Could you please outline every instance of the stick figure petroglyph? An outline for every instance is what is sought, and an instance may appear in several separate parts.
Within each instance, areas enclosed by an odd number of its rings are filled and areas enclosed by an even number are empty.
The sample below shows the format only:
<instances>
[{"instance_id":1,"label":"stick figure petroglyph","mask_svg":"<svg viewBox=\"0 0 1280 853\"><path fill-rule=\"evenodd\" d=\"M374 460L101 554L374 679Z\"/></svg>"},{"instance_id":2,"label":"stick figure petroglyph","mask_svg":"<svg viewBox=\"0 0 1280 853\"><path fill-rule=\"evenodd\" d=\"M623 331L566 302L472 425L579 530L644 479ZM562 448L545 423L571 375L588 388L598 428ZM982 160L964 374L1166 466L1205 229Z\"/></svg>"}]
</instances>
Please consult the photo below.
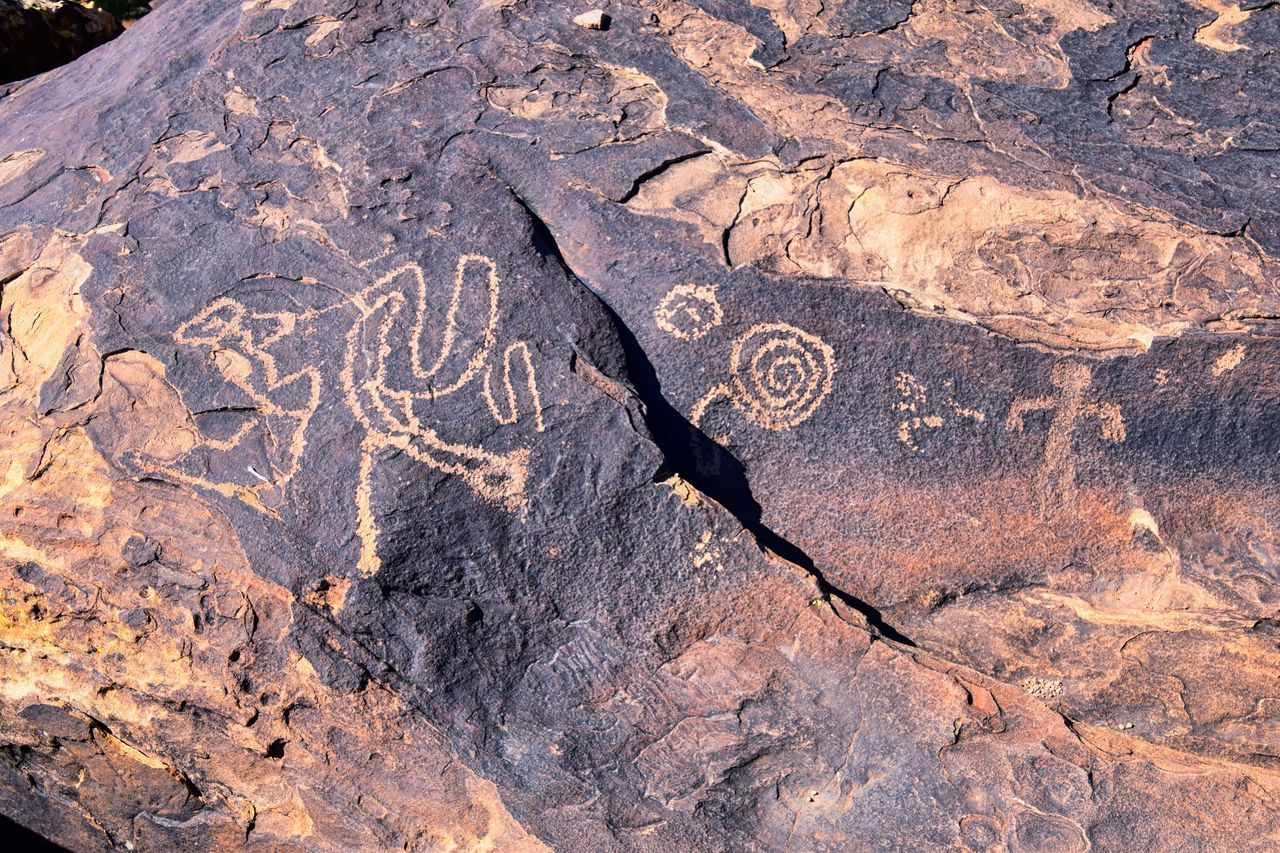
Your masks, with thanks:
<instances>
[{"instance_id":1,"label":"stick figure petroglyph","mask_svg":"<svg viewBox=\"0 0 1280 853\"><path fill-rule=\"evenodd\" d=\"M372 477L377 456L392 448L442 472L457 476L479 496L517 514L525 511L529 452L526 448L497 454L475 445L447 440L424 422L418 405L428 405L475 385L497 424L512 424L518 419L518 397L512 375L517 366L523 374L538 432L544 429L534 366L528 346L520 341L508 347L495 359L501 283L494 261L480 255L462 255L457 262L437 352L428 365L421 350L430 308L426 280L419 266L407 265L385 276L354 299L360 315L347 337L341 380L348 405L366 431L360 450L356 503L356 532L361 544L359 568L365 577L376 573L381 564L377 552L379 529L373 512ZM506 398L495 398L495 369Z\"/></svg>"},{"instance_id":2,"label":"stick figure petroglyph","mask_svg":"<svg viewBox=\"0 0 1280 853\"><path fill-rule=\"evenodd\" d=\"M749 422L761 428L776 431L791 429L811 417L831 390L836 365L832 348L816 336L784 323L756 324L734 341L730 355L730 382L715 385L700 398L691 410L690 423L699 427L710 405L718 399L729 399Z\"/></svg>"},{"instance_id":3,"label":"stick figure petroglyph","mask_svg":"<svg viewBox=\"0 0 1280 853\"><path fill-rule=\"evenodd\" d=\"M1024 413L1041 410L1052 410L1054 414L1048 428L1044 449L1044 462L1037 477L1036 488L1038 497L1049 510L1075 494L1076 463L1071 444L1078 423L1083 419L1097 420L1100 437L1113 444L1125 440L1125 426L1120 406L1114 403L1085 401L1092 379L1092 372L1088 365L1077 362L1060 362L1051 371L1051 382L1057 393L1050 396L1016 399L1011 406L1005 426L1008 431L1024 431Z\"/></svg>"}]
</instances>

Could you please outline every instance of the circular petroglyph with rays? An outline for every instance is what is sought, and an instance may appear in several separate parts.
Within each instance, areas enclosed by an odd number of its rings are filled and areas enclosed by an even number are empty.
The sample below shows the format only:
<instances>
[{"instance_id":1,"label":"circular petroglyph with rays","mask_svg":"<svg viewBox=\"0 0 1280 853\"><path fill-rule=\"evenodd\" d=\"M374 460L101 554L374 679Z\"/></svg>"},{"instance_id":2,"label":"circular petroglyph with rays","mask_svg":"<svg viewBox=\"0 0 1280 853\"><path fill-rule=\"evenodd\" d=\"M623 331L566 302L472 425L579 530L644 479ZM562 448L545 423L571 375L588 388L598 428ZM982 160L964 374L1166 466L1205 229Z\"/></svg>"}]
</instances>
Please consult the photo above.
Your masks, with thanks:
<instances>
[{"instance_id":1,"label":"circular petroglyph with rays","mask_svg":"<svg viewBox=\"0 0 1280 853\"><path fill-rule=\"evenodd\" d=\"M685 284L673 287L663 298L653 313L655 322L659 328L676 338L684 340L695 340L702 337L722 322L723 312L716 295L716 288L712 285L701 285Z\"/></svg>"}]
</instances>

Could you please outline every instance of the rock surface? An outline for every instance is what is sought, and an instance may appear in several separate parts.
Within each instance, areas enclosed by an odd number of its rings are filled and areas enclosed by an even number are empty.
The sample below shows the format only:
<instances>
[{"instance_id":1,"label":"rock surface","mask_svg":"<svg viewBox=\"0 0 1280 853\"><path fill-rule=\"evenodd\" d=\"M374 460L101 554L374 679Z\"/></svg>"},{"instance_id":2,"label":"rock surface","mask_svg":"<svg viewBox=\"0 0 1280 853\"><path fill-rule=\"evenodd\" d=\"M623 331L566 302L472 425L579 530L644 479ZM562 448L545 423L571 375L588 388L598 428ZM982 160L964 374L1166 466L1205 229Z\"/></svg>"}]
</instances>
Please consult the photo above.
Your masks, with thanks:
<instances>
[{"instance_id":1,"label":"rock surface","mask_svg":"<svg viewBox=\"0 0 1280 853\"><path fill-rule=\"evenodd\" d=\"M1280 844L1279 389L1280 121L1280 6L1189 2L867 2L641 0L607 5L608 30L586 30L555 3L171 0L90 57L0 92L0 811L71 849L1180 850L1267 849Z\"/></svg>"}]
</instances>

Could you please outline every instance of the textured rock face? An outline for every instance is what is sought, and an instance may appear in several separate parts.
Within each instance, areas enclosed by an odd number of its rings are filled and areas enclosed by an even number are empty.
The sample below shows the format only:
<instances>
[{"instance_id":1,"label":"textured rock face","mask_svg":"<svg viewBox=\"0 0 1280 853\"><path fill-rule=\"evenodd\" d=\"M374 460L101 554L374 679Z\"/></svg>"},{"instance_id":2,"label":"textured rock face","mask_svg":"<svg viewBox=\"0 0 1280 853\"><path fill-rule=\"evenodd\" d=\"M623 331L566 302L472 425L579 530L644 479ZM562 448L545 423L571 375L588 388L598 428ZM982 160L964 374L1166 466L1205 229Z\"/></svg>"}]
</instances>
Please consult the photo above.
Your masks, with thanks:
<instances>
[{"instance_id":1,"label":"textured rock face","mask_svg":"<svg viewBox=\"0 0 1280 853\"><path fill-rule=\"evenodd\" d=\"M573 23L588 8L514 2L409 3L173 0L82 61L0 92L0 811L74 849L1029 849L1264 849L1280 843L1277 411L1278 108L1280 15L1273 5L725 2L649 0L608 5L604 30Z\"/></svg>"}]
</instances>

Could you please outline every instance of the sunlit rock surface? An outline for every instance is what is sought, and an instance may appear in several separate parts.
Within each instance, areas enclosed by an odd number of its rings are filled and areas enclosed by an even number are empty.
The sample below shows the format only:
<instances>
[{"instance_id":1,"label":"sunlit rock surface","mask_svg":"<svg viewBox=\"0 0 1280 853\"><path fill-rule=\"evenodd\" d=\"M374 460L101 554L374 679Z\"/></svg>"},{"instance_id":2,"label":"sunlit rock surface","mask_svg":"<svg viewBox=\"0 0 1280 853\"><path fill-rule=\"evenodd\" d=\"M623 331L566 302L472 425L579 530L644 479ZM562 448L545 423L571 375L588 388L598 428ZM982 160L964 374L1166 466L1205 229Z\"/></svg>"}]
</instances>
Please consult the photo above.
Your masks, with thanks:
<instances>
[{"instance_id":1,"label":"sunlit rock surface","mask_svg":"<svg viewBox=\"0 0 1280 853\"><path fill-rule=\"evenodd\" d=\"M1280 8L1209 3L637 2L608 4L601 30L574 23L587 8L545 3L173 0L71 66L0 90L0 812L73 849L1041 850L1265 849L1280 844L1280 607L1279 365Z\"/></svg>"}]
</instances>

